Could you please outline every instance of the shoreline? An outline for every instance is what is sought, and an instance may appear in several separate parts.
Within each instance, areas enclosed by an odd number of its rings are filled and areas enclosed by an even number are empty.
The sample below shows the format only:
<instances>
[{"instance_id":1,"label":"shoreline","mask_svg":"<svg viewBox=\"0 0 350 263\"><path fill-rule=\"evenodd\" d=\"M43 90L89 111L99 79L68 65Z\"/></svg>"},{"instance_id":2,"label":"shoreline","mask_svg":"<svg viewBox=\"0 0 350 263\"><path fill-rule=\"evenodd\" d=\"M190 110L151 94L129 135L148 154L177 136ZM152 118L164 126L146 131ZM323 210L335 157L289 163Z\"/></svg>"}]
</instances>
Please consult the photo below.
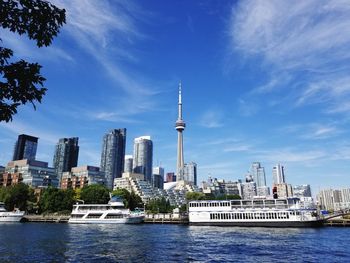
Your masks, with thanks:
<instances>
[{"instance_id":1,"label":"shoreline","mask_svg":"<svg viewBox=\"0 0 350 263\"><path fill-rule=\"evenodd\" d=\"M70 215L25 215L21 221L22 222L45 223L68 223ZM184 217L180 218L153 216L155 217L146 216L143 223L148 224L176 224L189 225L188 218ZM350 219L334 219L328 221L324 223L323 227L350 227Z\"/></svg>"}]
</instances>

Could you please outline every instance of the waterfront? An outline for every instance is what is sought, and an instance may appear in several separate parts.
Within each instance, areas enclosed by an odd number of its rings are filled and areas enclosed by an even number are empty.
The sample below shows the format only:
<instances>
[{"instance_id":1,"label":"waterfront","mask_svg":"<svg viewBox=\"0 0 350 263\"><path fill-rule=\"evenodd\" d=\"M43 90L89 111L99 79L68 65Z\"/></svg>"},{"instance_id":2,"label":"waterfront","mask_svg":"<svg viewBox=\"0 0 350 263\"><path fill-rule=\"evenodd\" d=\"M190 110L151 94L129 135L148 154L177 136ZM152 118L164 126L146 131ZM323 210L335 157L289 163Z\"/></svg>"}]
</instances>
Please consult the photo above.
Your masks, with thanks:
<instances>
[{"instance_id":1,"label":"waterfront","mask_svg":"<svg viewBox=\"0 0 350 263\"><path fill-rule=\"evenodd\" d=\"M319 229L300 229L294 228L284 229L262 228L212 227L202 227L178 225L145 224L141 225L72 225L68 224L21 223L17 224L0 224L0 262L7 262L114 262L187 262L191 261L204 262L292 262L345 262L350 260L347 244L350 240L350 228L333 228L327 227Z\"/></svg>"}]
</instances>

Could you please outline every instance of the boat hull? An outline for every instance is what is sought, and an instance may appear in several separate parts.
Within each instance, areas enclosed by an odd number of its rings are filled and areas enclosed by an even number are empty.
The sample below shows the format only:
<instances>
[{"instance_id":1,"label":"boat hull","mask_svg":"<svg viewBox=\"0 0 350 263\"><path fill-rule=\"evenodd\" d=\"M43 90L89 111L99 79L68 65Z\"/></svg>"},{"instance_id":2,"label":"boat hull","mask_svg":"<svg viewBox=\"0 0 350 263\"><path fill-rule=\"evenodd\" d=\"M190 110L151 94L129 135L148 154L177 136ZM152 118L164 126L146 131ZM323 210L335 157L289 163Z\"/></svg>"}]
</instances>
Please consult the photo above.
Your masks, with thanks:
<instances>
[{"instance_id":1,"label":"boat hull","mask_svg":"<svg viewBox=\"0 0 350 263\"><path fill-rule=\"evenodd\" d=\"M96 219L92 218L90 219L74 219L70 218L68 222L68 223L75 224L138 224L143 222L144 220L144 216L140 216L138 217L123 218L117 219Z\"/></svg>"},{"instance_id":2,"label":"boat hull","mask_svg":"<svg viewBox=\"0 0 350 263\"><path fill-rule=\"evenodd\" d=\"M284 228L288 227L295 228L313 228L322 227L324 222L323 220L317 220L313 221L279 221L273 222L269 221L259 222L189 222L190 225L211 226L228 226L247 227L263 227Z\"/></svg>"},{"instance_id":3,"label":"boat hull","mask_svg":"<svg viewBox=\"0 0 350 263\"><path fill-rule=\"evenodd\" d=\"M24 212L23 214L21 213L16 213L12 214L8 213L5 215L0 215L0 222L20 222L22 219L24 215Z\"/></svg>"}]
</instances>

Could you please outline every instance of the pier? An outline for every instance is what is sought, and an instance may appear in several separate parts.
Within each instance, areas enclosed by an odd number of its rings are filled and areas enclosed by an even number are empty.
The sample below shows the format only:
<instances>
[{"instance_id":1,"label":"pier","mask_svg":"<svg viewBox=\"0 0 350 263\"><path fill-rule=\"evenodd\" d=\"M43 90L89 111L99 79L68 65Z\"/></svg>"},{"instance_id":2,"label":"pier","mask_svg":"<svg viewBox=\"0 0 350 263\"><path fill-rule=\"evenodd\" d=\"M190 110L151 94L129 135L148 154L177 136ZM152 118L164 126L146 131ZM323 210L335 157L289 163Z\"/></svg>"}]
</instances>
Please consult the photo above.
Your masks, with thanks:
<instances>
[{"instance_id":1,"label":"pier","mask_svg":"<svg viewBox=\"0 0 350 263\"><path fill-rule=\"evenodd\" d=\"M28 222L53 223L67 223L69 219L70 216L68 215L54 215L48 214L50 215L25 215L23 218L23 222Z\"/></svg>"},{"instance_id":2,"label":"pier","mask_svg":"<svg viewBox=\"0 0 350 263\"><path fill-rule=\"evenodd\" d=\"M160 213L158 214L147 214L146 213L144 222L147 223L169 224L188 224L189 222L188 217L189 216L180 214L164 213Z\"/></svg>"}]
</instances>

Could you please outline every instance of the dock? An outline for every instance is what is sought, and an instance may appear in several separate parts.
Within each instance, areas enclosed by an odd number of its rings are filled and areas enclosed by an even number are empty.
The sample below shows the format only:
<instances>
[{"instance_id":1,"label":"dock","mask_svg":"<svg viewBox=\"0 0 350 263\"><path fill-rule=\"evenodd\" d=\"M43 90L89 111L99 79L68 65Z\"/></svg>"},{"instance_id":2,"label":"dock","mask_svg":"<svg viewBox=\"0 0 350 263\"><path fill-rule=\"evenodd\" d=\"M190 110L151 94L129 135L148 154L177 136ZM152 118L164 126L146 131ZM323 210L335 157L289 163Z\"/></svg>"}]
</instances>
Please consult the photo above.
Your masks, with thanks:
<instances>
[{"instance_id":1,"label":"dock","mask_svg":"<svg viewBox=\"0 0 350 263\"><path fill-rule=\"evenodd\" d=\"M23 221L26 222L32 222L49 223L68 223L69 217L71 216L67 215L26 215L23 217Z\"/></svg>"},{"instance_id":2,"label":"dock","mask_svg":"<svg viewBox=\"0 0 350 263\"><path fill-rule=\"evenodd\" d=\"M338 219L332 219L328 220L325 222L325 226L340 227L350 227L350 219L340 219L336 218Z\"/></svg>"},{"instance_id":3,"label":"dock","mask_svg":"<svg viewBox=\"0 0 350 263\"><path fill-rule=\"evenodd\" d=\"M147 214L146 213L144 222L147 223L167 224L188 224L189 222L188 216L186 215L181 214L163 213L159 213L157 214Z\"/></svg>"}]
</instances>

